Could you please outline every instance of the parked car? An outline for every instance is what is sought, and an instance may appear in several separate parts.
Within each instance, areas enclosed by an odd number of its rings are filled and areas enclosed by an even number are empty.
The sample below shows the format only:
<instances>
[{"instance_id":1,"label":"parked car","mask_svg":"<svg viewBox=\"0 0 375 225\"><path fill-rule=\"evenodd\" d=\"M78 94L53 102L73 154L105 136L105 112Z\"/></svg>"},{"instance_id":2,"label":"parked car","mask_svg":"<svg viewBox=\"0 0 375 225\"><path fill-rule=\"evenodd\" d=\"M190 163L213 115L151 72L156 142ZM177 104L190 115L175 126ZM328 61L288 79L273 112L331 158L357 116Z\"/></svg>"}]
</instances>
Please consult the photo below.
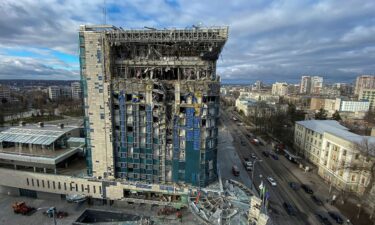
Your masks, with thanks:
<instances>
[{"instance_id":1,"label":"parked car","mask_svg":"<svg viewBox=\"0 0 375 225\"><path fill-rule=\"evenodd\" d=\"M305 192L309 194L313 194L313 190L308 186L304 184L302 184L301 187Z\"/></svg>"},{"instance_id":2,"label":"parked car","mask_svg":"<svg viewBox=\"0 0 375 225\"><path fill-rule=\"evenodd\" d=\"M332 211L329 211L328 213L331 218L337 223L339 224L343 224L343 220L341 216L337 213Z\"/></svg>"},{"instance_id":3,"label":"parked car","mask_svg":"<svg viewBox=\"0 0 375 225\"><path fill-rule=\"evenodd\" d=\"M320 224L325 225L332 225L332 224L327 217L326 217L321 213L316 213L316 217L317 217L320 223Z\"/></svg>"},{"instance_id":4,"label":"parked car","mask_svg":"<svg viewBox=\"0 0 375 225\"><path fill-rule=\"evenodd\" d=\"M257 159L257 157L253 152L251 155L251 158L256 159Z\"/></svg>"},{"instance_id":5,"label":"parked car","mask_svg":"<svg viewBox=\"0 0 375 225\"><path fill-rule=\"evenodd\" d=\"M271 156L274 160L278 160L279 159L277 155L273 154L271 154Z\"/></svg>"},{"instance_id":6,"label":"parked car","mask_svg":"<svg viewBox=\"0 0 375 225\"><path fill-rule=\"evenodd\" d=\"M296 191L299 190L300 186L298 183L294 182L289 182L289 186L294 190Z\"/></svg>"},{"instance_id":7,"label":"parked car","mask_svg":"<svg viewBox=\"0 0 375 225\"><path fill-rule=\"evenodd\" d=\"M253 138L253 140L252 138L250 142L255 145L259 145L259 140L255 138Z\"/></svg>"},{"instance_id":8,"label":"parked car","mask_svg":"<svg viewBox=\"0 0 375 225\"><path fill-rule=\"evenodd\" d=\"M311 195L312 200L318 205L321 206L323 205L323 201L315 195Z\"/></svg>"},{"instance_id":9,"label":"parked car","mask_svg":"<svg viewBox=\"0 0 375 225\"><path fill-rule=\"evenodd\" d=\"M269 153L265 151L262 152L262 153L265 157L269 157Z\"/></svg>"},{"instance_id":10,"label":"parked car","mask_svg":"<svg viewBox=\"0 0 375 225\"><path fill-rule=\"evenodd\" d=\"M290 203L286 202L285 203L284 201L283 206L288 214L288 215L295 216L296 214L296 210Z\"/></svg>"},{"instance_id":11,"label":"parked car","mask_svg":"<svg viewBox=\"0 0 375 225\"><path fill-rule=\"evenodd\" d=\"M234 176L239 176L240 172L237 166L235 165L233 165L232 168L232 172Z\"/></svg>"},{"instance_id":12,"label":"parked car","mask_svg":"<svg viewBox=\"0 0 375 225\"><path fill-rule=\"evenodd\" d=\"M277 186L277 184L275 180L271 177L267 177L268 182L273 186Z\"/></svg>"},{"instance_id":13,"label":"parked car","mask_svg":"<svg viewBox=\"0 0 375 225\"><path fill-rule=\"evenodd\" d=\"M250 161L245 161L244 164L244 168L245 166L246 170L251 171L253 166L253 163Z\"/></svg>"}]
</instances>

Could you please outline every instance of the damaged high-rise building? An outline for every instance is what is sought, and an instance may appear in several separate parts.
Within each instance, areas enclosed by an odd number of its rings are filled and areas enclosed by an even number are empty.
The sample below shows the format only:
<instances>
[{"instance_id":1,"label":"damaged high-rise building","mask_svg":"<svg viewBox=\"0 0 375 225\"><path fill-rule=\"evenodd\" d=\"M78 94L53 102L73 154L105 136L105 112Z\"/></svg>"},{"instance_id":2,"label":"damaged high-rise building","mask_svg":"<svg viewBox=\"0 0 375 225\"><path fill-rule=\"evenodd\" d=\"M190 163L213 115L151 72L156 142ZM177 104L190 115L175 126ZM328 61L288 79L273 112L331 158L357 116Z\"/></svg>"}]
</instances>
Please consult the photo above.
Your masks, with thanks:
<instances>
[{"instance_id":1,"label":"damaged high-rise building","mask_svg":"<svg viewBox=\"0 0 375 225\"><path fill-rule=\"evenodd\" d=\"M199 186L204 186L217 179L217 152L220 79L216 74L216 62L228 36L228 28L162 29L127 30L108 25L104 26L81 26L79 34L81 75L84 92L85 106L85 127L86 133L88 173L97 178L121 178L131 181L141 181L149 183L184 183Z\"/></svg>"}]
</instances>

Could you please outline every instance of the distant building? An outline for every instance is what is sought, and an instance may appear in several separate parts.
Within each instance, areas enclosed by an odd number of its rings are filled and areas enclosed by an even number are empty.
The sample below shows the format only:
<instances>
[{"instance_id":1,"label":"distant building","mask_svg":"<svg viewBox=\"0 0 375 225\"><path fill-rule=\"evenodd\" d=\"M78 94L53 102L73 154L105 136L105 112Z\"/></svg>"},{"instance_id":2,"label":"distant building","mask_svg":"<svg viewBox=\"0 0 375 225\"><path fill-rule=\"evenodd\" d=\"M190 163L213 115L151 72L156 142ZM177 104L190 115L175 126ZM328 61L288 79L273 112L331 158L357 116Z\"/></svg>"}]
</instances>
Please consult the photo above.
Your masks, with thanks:
<instances>
[{"instance_id":1,"label":"distant building","mask_svg":"<svg viewBox=\"0 0 375 225\"><path fill-rule=\"evenodd\" d=\"M361 100L365 100L369 101L369 106L370 110L375 110L375 88L371 88L373 89L362 89L360 90L358 99Z\"/></svg>"},{"instance_id":2,"label":"distant building","mask_svg":"<svg viewBox=\"0 0 375 225\"><path fill-rule=\"evenodd\" d=\"M360 92L364 89L375 89L375 76L373 75L362 75L357 77L355 87L355 93L356 95L360 95Z\"/></svg>"},{"instance_id":3,"label":"distant building","mask_svg":"<svg viewBox=\"0 0 375 225\"><path fill-rule=\"evenodd\" d=\"M363 193L367 185L370 178L366 170L353 170L349 165L360 165L360 168L370 166L375 159L373 155L366 156L366 153L354 147L354 143L359 143L366 139L370 143L375 144L375 137L362 136L352 133L345 127L341 125L336 121L332 120L308 120L304 121L297 121L295 126L294 141L294 146L299 152L303 156L318 167L318 174L325 180L332 183L333 186L339 189L359 194Z\"/></svg>"},{"instance_id":4,"label":"distant building","mask_svg":"<svg viewBox=\"0 0 375 225\"><path fill-rule=\"evenodd\" d=\"M260 80L256 81L252 89L254 91L260 91L263 87L264 86L262 82L263 81L258 81Z\"/></svg>"},{"instance_id":5,"label":"distant building","mask_svg":"<svg viewBox=\"0 0 375 225\"><path fill-rule=\"evenodd\" d=\"M73 99L81 99L82 97L82 92L81 83L79 82L74 82L72 83L71 84L71 94Z\"/></svg>"},{"instance_id":6,"label":"distant building","mask_svg":"<svg viewBox=\"0 0 375 225\"><path fill-rule=\"evenodd\" d=\"M10 90L10 88L9 87L4 85L0 85L0 103L1 105L3 101L7 102L11 101Z\"/></svg>"},{"instance_id":7,"label":"distant building","mask_svg":"<svg viewBox=\"0 0 375 225\"><path fill-rule=\"evenodd\" d=\"M341 98L336 98L335 105L335 110L339 111L340 112L365 112L369 110L370 103L368 102L370 101L360 101L344 100Z\"/></svg>"},{"instance_id":8,"label":"distant building","mask_svg":"<svg viewBox=\"0 0 375 225\"><path fill-rule=\"evenodd\" d=\"M240 94L239 98L248 98L257 101L264 101L270 104L275 104L279 102L280 98L279 96L275 96L268 92L262 93L264 92L240 92Z\"/></svg>"},{"instance_id":9,"label":"distant building","mask_svg":"<svg viewBox=\"0 0 375 225\"><path fill-rule=\"evenodd\" d=\"M49 97L51 100L66 99L72 98L72 91L71 87L67 86L49 86L48 89L48 93Z\"/></svg>"},{"instance_id":10,"label":"distant building","mask_svg":"<svg viewBox=\"0 0 375 225\"><path fill-rule=\"evenodd\" d=\"M60 98L61 95L60 88L59 86L50 86L49 88L48 86L48 90L49 98L52 100L58 100L56 99Z\"/></svg>"},{"instance_id":11,"label":"distant building","mask_svg":"<svg viewBox=\"0 0 375 225\"><path fill-rule=\"evenodd\" d=\"M253 100L254 99L244 98L238 98L235 102L235 106L238 112L243 112L245 116L249 116L250 114L250 108L253 106L255 106L257 101Z\"/></svg>"},{"instance_id":12,"label":"distant building","mask_svg":"<svg viewBox=\"0 0 375 225\"><path fill-rule=\"evenodd\" d=\"M323 87L323 77L318 76L314 76L312 77L311 78L311 86L310 93L313 94L320 94Z\"/></svg>"},{"instance_id":13,"label":"distant building","mask_svg":"<svg viewBox=\"0 0 375 225\"><path fill-rule=\"evenodd\" d=\"M287 95L288 93L288 84L284 82L282 83L277 82L272 85L272 95L283 96Z\"/></svg>"},{"instance_id":14,"label":"distant building","mask_svg":"<svg viewBox=\"0 0 375 225\"><path fill-rule=\"evenodd\" d=\"M302 76L301 80L300 89L300 93L305 94L320 94L323 87L323 77L317 76Z\"/></svg>"},{"instance_id":15,"label":"distant building","mask_svg":"<svg viewBox=\"0 0 375 225\"><path fill-rule=\"evenodd\" d=\"M310 110L315 110L324 109L325 103L325 99L323 98L316 97L312 97L310 101Z\"/></svg>"},{"instance_id":16,"label":"distant building","mask_svg":"<svg viewBox=\"0 0 375 225\"><path fill-rule=\"evenodd\" d=\"M311 77L309 76L302 76L300 86L300 93L302 94L306 94L310 93L311 85Z\"/></svg>"}]
</instances>

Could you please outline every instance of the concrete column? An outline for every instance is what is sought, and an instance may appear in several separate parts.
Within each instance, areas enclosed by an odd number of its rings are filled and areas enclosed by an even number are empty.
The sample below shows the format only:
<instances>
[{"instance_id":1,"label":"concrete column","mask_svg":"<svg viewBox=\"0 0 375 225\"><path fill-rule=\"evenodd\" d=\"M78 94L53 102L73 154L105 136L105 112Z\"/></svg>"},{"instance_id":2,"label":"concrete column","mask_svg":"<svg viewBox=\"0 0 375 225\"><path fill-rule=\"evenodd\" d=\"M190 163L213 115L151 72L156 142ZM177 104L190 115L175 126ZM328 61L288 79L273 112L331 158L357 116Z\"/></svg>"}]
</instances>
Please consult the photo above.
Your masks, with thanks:
<instances>
[{"instance_id":1,"label":"concrete column","mask_svg":"<svg viewBox=\"0 0 375 225\"><path fill-rule=\"evenodd\" d=\"M47 173L47 169L45 168L43 168L44 173Z\"/></svg>"},{"instance_id":2,"label":"concrete column","mask_svg":"<svg viewBox=\"0 0 375 225\"><path fill-rule=\"evenodd\" d=\"M17 170L17 166L18 165L14 164L14 169Z\"/></svg>"},{"instance_id":3,"label":"concrete column","mask_svg":"<svg viewBox=\"0 0 375 225\"><path fill-rule=\"evenodd\" d=\"M57 174L57 168L54 169L54 174Z\"/></svg>"},{"instance_id":4,"label":"concrete column","mask_svg":"<svg viewBox=\"0 0 375 225\"><path fill-rule=\"evenodd\" d=\"M34 171L35 173L36 171L36 167L33 167Z\"/></svg>"},{"instance_id":5,"label":"concrete column","mask_svg":"<svg viewBox=\"0 0 375 225\"><path fill-rule=\"evenodd\" d=\"M68 166L68 162L65 162L65 168L69 167Z\"/></svg>"},{"instance_id":6,"label":"concrete column","mask_svg":"<svg viewBox=\"0 0 375 225\"><path fill-rule=\"evenodd\" d=\"M3 150L3 145L1 141L0 144L0 150Z\"/></svg>"}]
</instances>

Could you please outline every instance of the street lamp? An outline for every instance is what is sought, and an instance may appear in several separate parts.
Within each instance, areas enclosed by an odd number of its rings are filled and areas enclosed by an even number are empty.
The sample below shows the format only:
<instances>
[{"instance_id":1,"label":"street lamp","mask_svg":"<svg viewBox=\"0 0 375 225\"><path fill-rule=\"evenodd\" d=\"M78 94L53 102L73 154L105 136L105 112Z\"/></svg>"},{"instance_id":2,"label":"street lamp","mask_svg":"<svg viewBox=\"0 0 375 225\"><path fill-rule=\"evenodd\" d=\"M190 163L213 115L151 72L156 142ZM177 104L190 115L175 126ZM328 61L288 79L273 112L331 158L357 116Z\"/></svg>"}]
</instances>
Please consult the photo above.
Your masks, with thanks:
<instances>
[{"instance_id":1,"label":"street lamp","mask_svg":"<svg viewBox=\"0 0 375 225\"><path fill-rule=\"evenodd\" d=\"M252 177L252 184L251 188L253 192L254 190L254 184L255 186L254 179L254 174L255 166L256 162L260 162L264 161L260 159L260 160L255 159L253 164Z\"/></svg>"}]
</instances>

